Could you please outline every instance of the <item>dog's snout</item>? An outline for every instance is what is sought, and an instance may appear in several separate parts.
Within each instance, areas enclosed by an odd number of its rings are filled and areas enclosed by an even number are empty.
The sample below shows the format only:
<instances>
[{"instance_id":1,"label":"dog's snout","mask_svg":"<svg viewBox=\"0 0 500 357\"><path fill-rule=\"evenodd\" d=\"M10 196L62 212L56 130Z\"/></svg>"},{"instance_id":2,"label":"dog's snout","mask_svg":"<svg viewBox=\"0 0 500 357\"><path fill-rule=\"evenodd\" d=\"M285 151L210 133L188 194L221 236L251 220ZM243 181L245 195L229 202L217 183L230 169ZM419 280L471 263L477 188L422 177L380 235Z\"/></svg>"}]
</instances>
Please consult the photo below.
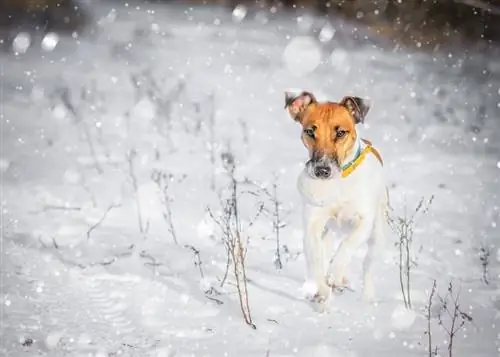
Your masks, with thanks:
<instances>
[{"instance_id":1,"label":"dog's snout","mask_svg":"<svg viewBox=\"0 0 500 357\"><path fill-rule=\"evenodd\" d=\"M321 165L323 166L316 166L314 169L315 176L319 178L327 178L331 176L331 169L329 166L325 166Z\"/></svg>"}]
</instances>

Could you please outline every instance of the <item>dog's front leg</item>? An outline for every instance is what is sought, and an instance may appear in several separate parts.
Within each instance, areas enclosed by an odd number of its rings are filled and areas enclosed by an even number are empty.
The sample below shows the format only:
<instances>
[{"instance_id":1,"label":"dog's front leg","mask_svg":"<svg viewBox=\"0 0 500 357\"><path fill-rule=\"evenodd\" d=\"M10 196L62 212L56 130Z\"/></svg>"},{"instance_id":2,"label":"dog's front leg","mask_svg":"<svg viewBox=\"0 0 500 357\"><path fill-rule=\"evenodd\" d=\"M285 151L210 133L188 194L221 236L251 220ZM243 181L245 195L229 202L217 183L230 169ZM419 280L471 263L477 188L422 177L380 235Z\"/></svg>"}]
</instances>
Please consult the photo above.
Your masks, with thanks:
<instances>
[{"instance_id":1,"label":"dog's front leg","mask_svg":"<svg viewBox=\"0 0 500 357\"><path fill-rule=\"evenodd\" d=\"M332 287L341 286L345 277L347 267L351 260L353 255L358 248L370 238L374 223L374 217L362 217L352 233L342 241L330 265L327 275L327 279L328 285Z\"/></svg>"},{"instance_id":2,"label":"dog's front leg","mask_svg":"<svg viewBox=\"0 0 500 357\"><path fill-rule=\"evenodd\" d=\"M322 208L306 205L304 209L304 235L303 244L306 266L306 293L310 299L320 302L328 300L330 289L326 283L325 278L325 258L323 242L323 234L328 217L328 212Z\"/></svg>"}]
</instances>

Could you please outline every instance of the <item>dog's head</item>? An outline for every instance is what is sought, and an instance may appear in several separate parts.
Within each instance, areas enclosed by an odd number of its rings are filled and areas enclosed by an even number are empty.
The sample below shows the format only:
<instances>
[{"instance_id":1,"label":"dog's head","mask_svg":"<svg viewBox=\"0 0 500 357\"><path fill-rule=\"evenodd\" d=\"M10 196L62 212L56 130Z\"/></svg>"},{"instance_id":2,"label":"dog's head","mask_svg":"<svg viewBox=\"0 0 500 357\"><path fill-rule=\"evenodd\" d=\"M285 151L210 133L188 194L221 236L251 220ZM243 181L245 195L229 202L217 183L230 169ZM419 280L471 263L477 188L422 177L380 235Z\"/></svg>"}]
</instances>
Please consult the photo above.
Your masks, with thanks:
<instances>
[{"instance_id":1,"label":"dog's head","mask_svg":"<svg viewBox=\"0 0 500 357\"><path fill-rule=\"evenodd\" d=\"M304 92L296 96L290 93L285 93L285 107L292 118L302 125L302 140L309 152L310 158L306 165L308 172L311 177L319 179L329 179L340 174L342 166L346 164L348 159L354 155L354 151L358 149L358 138L356 130L356 124L363 123L366 115L370 108L370 103L366 100L352 96L346 96L339 102L318 102L312 93Z\"/></svg>"}]
</instances>

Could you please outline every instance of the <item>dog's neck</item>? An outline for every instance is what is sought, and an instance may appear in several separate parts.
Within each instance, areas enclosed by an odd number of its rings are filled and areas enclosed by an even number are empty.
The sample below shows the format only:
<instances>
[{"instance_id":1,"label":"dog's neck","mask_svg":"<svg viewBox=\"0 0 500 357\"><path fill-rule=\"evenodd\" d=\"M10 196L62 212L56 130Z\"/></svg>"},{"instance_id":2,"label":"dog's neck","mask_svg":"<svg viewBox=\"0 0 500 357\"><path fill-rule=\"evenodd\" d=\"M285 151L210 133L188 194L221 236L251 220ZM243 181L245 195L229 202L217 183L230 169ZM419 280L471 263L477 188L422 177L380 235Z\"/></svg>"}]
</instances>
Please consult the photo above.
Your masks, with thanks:
<instances>
[{"instance_id":1,"label":"dog's neck","mask_svg":"<svg viewBox=\"0 0 500 357\"><path fill-rule=\"evenodd\" d=\"M342 165L342 170L344 170L351 166L353 162L357 159L358 159L361 154L363 148L363 144L361 140L359 134L353 146L353 149L351 154L347 156L345 161Z\"/></svg>"}]
</instances>

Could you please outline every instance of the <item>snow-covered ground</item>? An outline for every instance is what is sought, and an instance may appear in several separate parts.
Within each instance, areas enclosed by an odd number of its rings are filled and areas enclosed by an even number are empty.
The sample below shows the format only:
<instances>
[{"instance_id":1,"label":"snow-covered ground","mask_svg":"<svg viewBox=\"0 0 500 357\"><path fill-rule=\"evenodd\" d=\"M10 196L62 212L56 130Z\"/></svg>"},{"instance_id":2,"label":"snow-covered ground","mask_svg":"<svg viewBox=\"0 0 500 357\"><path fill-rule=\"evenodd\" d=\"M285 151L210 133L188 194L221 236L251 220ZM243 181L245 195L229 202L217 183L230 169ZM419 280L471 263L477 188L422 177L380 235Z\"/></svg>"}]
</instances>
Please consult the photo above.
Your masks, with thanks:
<instances>
[{"instance_id":1,"label":"snow-covered ground","mask_svg":"<svg viewBox=\"0 0 500 357\"><path fill-rule=\"evenodd\" d=\"M41 50L36 39L25 54L1 54L1 173L2 231L0 352L1 356L305 356L309 357L370 356L428 356L425 310L433 279L437 279L439 294L445 295L449 280L460 293L460 308L473 318L454 337L454 356L498 357L500 345L500 239L500 63L497 55L459 51L428 54L396 49L363 29L338 19L325 24L323 20L239 8L233 13L214 7L152 6L118 6L104 2L92 8L98 21L96 32L46 41ZM299 139L299 127L284 113L284 90L299 87L313 92L321 99L337 100L347 93L371 97L374 103L362 133L383 153L395 215L414 209L421 197L436 196L429 210L416 224L413 248L415 263L412 278L413 312L403 309L399 281L397 236L388 230L387 251L377 277L378 303L372 307L360 301L361 255L356 257L348 276L352 289L333 296L330 314L317 314L302 297L303 269L300 200L294 184L307 155ZM231 274L221 289L227 258L219 229L206 210L219 214L219 192L228 184L221 157L230 150L237 160L237 178L256 182L243 186L240 200L244 234L249 237L247 260L249 299L255 330L244 324ZM273 216L258 211L262 204L271 211L273 202L257 186L271 187L276 181L282 221L280 249L284 268L276 270ZM163 214L162 195L151 177L155 169L173 175L168 185L172 222L179 245L175 243ZM442 356L447 355L448 338L433 311L433 341ZM184 245L191 245L200 251L203 278L193 251ZM482 263L487 261L489 284L484 283ZM23 38L15 44L23 51Z\"/></svg>"}]
</instances>

